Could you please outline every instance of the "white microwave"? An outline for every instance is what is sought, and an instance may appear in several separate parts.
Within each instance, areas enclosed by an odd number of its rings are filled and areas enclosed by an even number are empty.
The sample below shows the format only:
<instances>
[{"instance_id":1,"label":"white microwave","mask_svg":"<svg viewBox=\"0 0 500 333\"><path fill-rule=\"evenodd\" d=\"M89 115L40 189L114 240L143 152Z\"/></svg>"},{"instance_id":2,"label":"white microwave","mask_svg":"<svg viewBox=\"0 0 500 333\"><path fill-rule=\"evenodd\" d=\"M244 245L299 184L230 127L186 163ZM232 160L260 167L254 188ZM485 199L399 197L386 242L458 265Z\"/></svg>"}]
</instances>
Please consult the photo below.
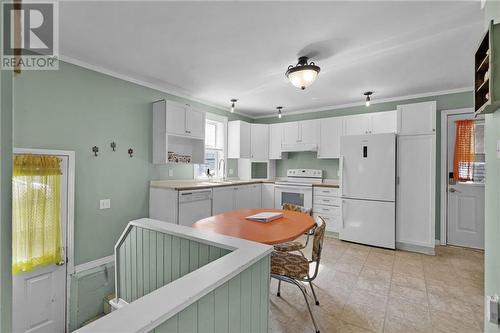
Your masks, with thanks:
<instances>
[{"instance_id":1,"label":"white microwave","mask_svg":"<svg viewBox=\"0 0 500 333\"><path fill-rule=\"evenodd\" d=\"M275 188L275 208L280 209L284 203L288 203L300 206L306 209L312 209L313 193L313 186L307 186L294 184L290 184L276 183Z\"/></svg>"}]
</instances>

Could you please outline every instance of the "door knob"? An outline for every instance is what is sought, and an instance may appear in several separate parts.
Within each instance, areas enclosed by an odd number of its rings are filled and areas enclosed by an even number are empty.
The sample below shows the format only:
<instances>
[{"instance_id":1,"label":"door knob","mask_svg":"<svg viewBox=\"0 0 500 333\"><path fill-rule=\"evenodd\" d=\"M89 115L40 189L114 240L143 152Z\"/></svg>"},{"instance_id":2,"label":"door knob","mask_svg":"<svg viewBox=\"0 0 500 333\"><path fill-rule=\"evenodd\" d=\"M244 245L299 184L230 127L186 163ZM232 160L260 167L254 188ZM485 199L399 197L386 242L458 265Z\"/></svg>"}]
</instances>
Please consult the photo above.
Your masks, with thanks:
<instances>
[{"instance_id":1,"label":"door knob","mask_svg":"<svg viewBox=\"0 0 500 333\"><path fill-rule=\"evenodd\" d=\"M55 264L58 266L63 266L65 263L65 261L63 260L58 262Z\"/></svg>"},{"instance_id":2,"label":"door knob","mask_svg":"<svg viewBox=\"0 0 500 333\"><path fill-rule=\"evenodd\" d=\"M450 187L449 192L453 193L458 192L460 191L455 190L457 189L451 188Z\"/></svg>"}]
</instances>

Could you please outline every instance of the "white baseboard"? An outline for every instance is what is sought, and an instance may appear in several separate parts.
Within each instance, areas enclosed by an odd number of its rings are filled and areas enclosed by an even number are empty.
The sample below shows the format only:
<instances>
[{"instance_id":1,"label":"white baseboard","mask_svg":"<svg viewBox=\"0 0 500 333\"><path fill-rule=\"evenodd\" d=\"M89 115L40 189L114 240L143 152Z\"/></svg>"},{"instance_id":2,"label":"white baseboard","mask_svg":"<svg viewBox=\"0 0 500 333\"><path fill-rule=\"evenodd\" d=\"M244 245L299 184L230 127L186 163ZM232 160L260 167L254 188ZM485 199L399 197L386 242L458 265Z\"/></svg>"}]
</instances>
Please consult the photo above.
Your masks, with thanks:
<instances>
[{"instance_id":1,"label":"white baseboard","mask_svg":"<svg viewBox=\"0 0 500 333\"><path fill-rule=\"evenodd\" d=\"M430 255L435 255L434 247L430 247L419 245L412 244L408 243L396 242L396 249L425 254Z\"/></svg>"},{"instance_id":2,"label":"white baseboard","mask_svg":"<svg viewBox=\"0 0 500 333\"><path fill-rule=\"evenodd\" d=\"M436 246L440 246L441 244L441 240L439 239L435 239L435 244Z\"/></svg>"},{"instance_id":3,"label":"white baseboard","mask_svg":"<svg viewBox=\"0 0 500 333\"><path fill-rule=\"evenodd\" d=\"M74 270L74 274L75 274L94 268L113 262L114 262L115 258L113 254L109 256L105 257L88 262L75 266Z\"/></svg>"}]
</instances>

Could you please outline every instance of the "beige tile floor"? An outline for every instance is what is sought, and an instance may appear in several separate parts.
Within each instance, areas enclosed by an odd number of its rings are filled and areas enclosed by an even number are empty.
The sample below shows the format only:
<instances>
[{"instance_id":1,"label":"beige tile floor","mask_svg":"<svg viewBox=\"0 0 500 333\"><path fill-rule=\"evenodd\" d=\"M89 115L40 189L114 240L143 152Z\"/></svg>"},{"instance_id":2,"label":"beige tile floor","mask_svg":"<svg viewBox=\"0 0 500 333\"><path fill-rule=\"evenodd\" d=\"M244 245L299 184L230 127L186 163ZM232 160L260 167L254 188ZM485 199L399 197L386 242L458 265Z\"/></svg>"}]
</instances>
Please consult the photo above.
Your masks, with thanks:
<instances>
[{"instance_id":1,"label":"beige tile floor","mask_svg":"<svg viewBox=\"0 0 500 333\"><path fill-rule=\"evenodd\" d=\"M458 332L473 333L482 331L484 283L484 252L454 247L437 247L435 256L428 256L408 252L387 250L343 242L332 238L326 238L319 275L314 282L321 306L315 306L310 296L310 302L322 333L333 332L402 332L441 332L445 333ZM302 295L296 286L282 283L281 299L276 296L277 282L273 280L271 284L271 332L315 332Z\"/></svg>"}]
</instances>

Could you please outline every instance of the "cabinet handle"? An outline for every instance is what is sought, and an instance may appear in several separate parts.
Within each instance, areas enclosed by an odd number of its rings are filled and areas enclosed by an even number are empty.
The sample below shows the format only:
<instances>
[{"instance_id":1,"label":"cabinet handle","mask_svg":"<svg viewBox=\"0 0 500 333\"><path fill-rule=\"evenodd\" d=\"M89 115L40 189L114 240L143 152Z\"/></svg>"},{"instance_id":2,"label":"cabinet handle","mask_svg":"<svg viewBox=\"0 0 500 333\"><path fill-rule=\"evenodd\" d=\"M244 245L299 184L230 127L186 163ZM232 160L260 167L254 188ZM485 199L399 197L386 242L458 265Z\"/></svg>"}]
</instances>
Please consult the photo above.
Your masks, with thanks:
<instances>
[{"instance_id":1,"label":"cabinet handle","mask_svg":"<svg viewBox=\"0 0 500 333\"><path fill-rule=\"evenodd\" d=\"M431 130L434 132L437 130L434 128Z\"/></svg>"},{"instance_id":2,"label":"cabinet handle","mask_svg":"<svg viewBox=\"0 0 500 333\"><path fill-rule=\"evenodd\" d=\"M191 131L185 130L186 133L191 133Z\"/></svg>"}]
</instances>

